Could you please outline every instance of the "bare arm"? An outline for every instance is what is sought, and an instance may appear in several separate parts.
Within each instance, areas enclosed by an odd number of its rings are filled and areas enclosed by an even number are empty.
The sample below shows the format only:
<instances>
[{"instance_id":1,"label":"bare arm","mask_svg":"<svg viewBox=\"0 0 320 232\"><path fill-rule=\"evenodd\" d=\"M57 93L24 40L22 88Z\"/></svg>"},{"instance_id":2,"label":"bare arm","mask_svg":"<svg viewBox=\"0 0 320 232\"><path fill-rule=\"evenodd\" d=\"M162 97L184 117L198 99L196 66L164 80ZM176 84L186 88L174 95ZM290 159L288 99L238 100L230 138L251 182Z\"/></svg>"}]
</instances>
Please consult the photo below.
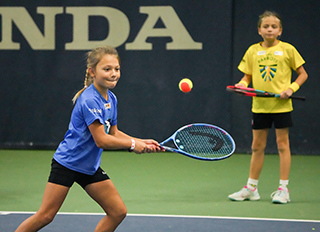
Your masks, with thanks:
<instances>
[{"instance_id":1,"label":"bare arm","mask_svg":"<svg viewBox=\"0 0 320 232\"><path fill-rule=\"evenodd\" d=\"M300 66L300 67L296 69L296 74L297 72L298 76L294 82L300 87L307 79L308 77L308 75L303 66ZM286 99L290 97L294 92L294 90L293 89L289 87L287 90L283 91L280 95L280 97Z\"/></svg>"},{"instance_id":2,"label":"bare arm","mask_svg":"<svg viewBox=\"0 0 320 232\"><path fill-rule=\"evenodd\" d=\"M133 138L135 141L135 145L134 152L137 153L151 152L160 151L159 145L156 141L152 140L143 140L132 137L118 130L117 125L111 127L109 134L105 133L104 126L97 120L90 125L89 124L89 129L97 146L100 148L109 150L128 149L131 147Z\"/></svg>"},{"instance_id":3,"label":"bare arm","mask_svg":"<svg viewBox=\"0 0 320 232\"><path fill-rule=\"evenodd\" d=\"M242 79L241 79L239 83L235 84L236 87L246 87L251 83L252 79L252 75L246 74L245 73Z\"/></svg>"}]
</instances>

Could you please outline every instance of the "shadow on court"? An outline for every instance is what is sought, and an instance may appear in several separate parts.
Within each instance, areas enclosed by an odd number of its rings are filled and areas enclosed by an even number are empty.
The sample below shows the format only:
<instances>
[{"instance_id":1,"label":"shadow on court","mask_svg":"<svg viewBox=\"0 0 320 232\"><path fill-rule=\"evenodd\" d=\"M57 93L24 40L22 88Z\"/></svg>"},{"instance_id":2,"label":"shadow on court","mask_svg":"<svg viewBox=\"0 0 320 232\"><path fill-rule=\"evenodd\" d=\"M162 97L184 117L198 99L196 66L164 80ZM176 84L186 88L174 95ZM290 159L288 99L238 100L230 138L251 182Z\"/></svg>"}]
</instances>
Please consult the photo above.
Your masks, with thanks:
<instances>
[{"instance_id":1,"label":"shadow on court","mask_svg":"<svg viewBox=\"0 0 320 232\"><path fill-rule=\"evenodd\" d=\"M282 232L286 231L295 232L307 232L320 231L320 221L302 220L290 220L268 219L233 218L221 217L173 216L159 215L128 215L121 225L118 227L117 232L212 232L216 231L231 232L244 231L249 232L253 232L257 231L262 232ZM77 214L59 213L51 224L40 231L46 232L54 232L58 231L69 232L87 232L94 231L95 226L103 216L102 214ZM7 212L0 212L0 232L12 232L25 219L31 215L31 213Z\"/></svg>"}]
</instances>

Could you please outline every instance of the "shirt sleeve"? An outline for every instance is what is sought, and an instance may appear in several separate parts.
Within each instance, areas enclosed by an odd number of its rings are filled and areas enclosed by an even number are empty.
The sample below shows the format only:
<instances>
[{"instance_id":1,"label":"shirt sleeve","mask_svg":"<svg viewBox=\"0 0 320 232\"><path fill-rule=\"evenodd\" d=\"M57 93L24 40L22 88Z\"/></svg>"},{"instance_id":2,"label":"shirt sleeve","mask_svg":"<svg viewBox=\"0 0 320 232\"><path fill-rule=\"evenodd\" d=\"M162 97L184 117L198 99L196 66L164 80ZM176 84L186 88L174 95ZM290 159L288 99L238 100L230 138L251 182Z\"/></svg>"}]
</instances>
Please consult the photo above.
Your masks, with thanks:
<instances>
[{"instance_id":1,"label":"shirt sleeve","mask_svg":"<svg viewBox=\"0 0 320 232\"><path fill-rule=\"evenodd\" d=\"M117 125L117 102L118 104L117 98L110 90L109 92L109 96L111 100L112 104L112 114L110 122L111 126Z\"/></svg>"},{"instance_id":2,"label":"shirt sleeve","mask_svg":"<svg viewBox=\"0 0 320 232\"><path fill-rule=\"evenodd\" d=\"M289 57L292 57L290 66L291 66L292 69L295 70L301 66L305 63L304 59L302 57L296 49L296 48L292 46L291 52L291 56Z\"/></svg>"},{"instance_id":3,"label":"shirt sleeve","mask_svg":"<svg viewBox=\"0 0 320 232\"><path fill-rule=\"evenodd\" d=\"M81 108L83 116L84 116L84 120L87 126L91 125L94 121L99 120L100 124L104 124L102 109L100 108L98 103L94 100L93 99L89 99L85 101L84 102Z\"/></svg>"},{"instance_id":4,"label":"shirt sleeve","mask_svg":"<svg viewBox=\"0 0 320 232\"><path fill-rule=\"evenodd\" d=\"M250 75L252 75L252 57L251 52L252 48L250 47L249 47L242 59L238 67L239 70L244 73Z\"/></svg>"}]
</instances>

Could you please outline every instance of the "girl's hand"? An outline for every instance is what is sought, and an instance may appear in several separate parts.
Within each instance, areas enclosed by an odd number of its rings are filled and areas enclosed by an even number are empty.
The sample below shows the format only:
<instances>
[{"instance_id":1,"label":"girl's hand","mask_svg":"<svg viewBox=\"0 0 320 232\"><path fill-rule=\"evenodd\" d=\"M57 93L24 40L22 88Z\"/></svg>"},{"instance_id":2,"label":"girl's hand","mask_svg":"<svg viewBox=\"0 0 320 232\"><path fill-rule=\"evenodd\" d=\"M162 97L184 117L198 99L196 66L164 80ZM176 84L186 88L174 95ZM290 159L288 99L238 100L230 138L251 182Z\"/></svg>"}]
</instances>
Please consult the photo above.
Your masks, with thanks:
<instances>
[{"instance_id":1,"label":"girl's hand","mask_svg":"<svg viewBox=\"0 0 320 232\"><path fill-rule=\"evenodd\" d=\"M290 88L289 88L285 91L284 91L280 94L280 98L283 99L287 99L293 94L293 90Z\"/></svg>"},{"instance_id":2,"label":"girl's hand","mask_svg":"<svg viewBox=\"0 0 320 232\"><path fill-rule=\"evenodd\" d=\"M246 87L244 84L240 83L241 84L238 83L233 86L238 87Z\"/></svg>"},{"instance_id":3,"label":"girl's hand","mask_svg":"<svg viewBox=\"0 0 320 232\"><path fill-rule=\"evenodd\" d=\"M163 151L163 150L158 142L152 139L146 139L142 140L136 139L136 143L135 147L134 152L138 154L145 153L149 153Z\"/></svg>"},{"instance_id":4,"label":"girl's hand","mask_svg":"<svg viewBox=\"0 0 320 232\"><path fill-rule=\"evenodd\" d=\"M150 153L153 152L157 152L164 151L163 147L162 149L160 145L157 141L156 141L152 139L145 139L141 141L145 142L147 144L147 148L146 152Z\"/></svg>"}]
</instances>

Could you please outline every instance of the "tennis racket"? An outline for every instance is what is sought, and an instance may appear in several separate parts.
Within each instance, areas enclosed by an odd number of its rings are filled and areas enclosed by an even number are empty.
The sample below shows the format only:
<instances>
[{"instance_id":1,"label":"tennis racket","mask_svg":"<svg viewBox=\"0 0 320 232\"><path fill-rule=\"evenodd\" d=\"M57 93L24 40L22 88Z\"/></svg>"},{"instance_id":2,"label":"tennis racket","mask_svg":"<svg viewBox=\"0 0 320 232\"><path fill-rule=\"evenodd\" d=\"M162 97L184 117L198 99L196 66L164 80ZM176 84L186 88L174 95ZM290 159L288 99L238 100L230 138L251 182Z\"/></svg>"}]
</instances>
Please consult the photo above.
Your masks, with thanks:
<instances>
[{"instance_id":1,"label":"tennis racket","mask_svg":"<svg viewBox=\"0 0 320 232\"><path fill-rule=\"evenodd\" d=\"M227 91L233 92L247 96L256 97L273 97L280 98L280 94L271 93L266 91L254 89L255 88L241 87L237 87L232 85L228 85L230 86L227 86ZM305 101L306 99L306 97L302 96L295 96L291 95L293 96L288 97L292 99Z\"/></svg>"},{"instance_id":2,"label":"tennis racket","mask_svg":"<svg viewBox=\"0 0 320 232\"><path fill-rule=\"evenodd\" d=\"M235 150L235 143L232 137L224 130L216 126L202 123L196 123L184 126L177 130L172 136L160 143L161 147L168 151L178 153L193 158L201 160L212 161L220 160L227 158L231 156Z\"/></svg>"}]
</instances>

